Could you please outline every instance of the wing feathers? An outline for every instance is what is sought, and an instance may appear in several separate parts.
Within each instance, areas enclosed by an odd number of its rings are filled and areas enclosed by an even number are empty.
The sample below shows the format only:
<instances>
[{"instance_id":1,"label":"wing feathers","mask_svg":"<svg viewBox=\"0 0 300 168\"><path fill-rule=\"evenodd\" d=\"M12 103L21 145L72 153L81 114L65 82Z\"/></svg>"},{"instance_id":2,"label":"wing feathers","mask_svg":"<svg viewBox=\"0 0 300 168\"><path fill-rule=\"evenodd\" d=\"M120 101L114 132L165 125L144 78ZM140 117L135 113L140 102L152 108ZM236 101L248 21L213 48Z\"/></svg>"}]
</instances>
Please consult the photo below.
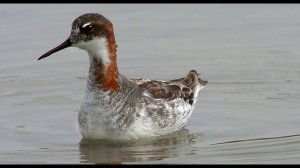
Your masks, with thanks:
<instances>
[{"instance_id":1,"label":"wing feathers","mask_svg":"<svg viewBox=\"0 0 300 168\"><path fill-rule=\"evenodd\" d=\"M200 78L195 70L191 70L187 75L186 77L178 79L168 81L152 80L136 79L132 79L132 81L149 93L154 97L152 98L163 99L172 100L177 98L181 98L188 103L192 105L194 103L195 95L198 90L196 89L197 85L201 85L204 86L208 83Z\"/></svg>"}]
</instances>

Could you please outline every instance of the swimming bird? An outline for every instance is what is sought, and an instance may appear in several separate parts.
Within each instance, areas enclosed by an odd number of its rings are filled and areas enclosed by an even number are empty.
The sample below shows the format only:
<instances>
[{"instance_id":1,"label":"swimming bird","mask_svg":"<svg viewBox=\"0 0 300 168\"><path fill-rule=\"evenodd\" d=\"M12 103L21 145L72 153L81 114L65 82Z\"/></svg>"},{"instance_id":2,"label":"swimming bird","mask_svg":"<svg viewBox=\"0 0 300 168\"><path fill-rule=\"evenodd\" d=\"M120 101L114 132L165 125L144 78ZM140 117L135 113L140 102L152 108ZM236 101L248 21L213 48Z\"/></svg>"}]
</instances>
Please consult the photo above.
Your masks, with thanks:
<instances>
[{"instance_id":1,"label":"swimming bird","mask_svg":"<svg viewBox=\"0 0 300 168\"><path fill-rule=\"evenodd\" d=\"M85 95L78 114L78 123L80 132L83 138L90 139L121 140L128 140L159 136L169 134L183 128L191 115L198 98L198 93L208 82L201 79L196 71L192 70L184 77L168 81L144 79L130 79L120 74L117 67L117 46L114 34L113 25L107 18L100 14L96 13L88 13L80 16L73 21L70 36L61 44L39 57L38 60L42 59L56 52L69 47L77 47L84 50L88 53L90 63Z\"/></svg>"}]
</instances>

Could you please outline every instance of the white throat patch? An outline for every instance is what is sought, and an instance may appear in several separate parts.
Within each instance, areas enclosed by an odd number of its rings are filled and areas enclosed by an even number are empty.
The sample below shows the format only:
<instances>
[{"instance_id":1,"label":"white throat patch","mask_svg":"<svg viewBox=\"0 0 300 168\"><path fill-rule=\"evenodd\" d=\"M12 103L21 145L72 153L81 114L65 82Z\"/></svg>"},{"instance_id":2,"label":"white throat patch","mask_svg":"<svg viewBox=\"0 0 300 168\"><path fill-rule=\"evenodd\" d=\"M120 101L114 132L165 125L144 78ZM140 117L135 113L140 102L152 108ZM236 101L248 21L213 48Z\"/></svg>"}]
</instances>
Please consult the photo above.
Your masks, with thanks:
<instances>
[{"instance_id":1,"label":"white throat patch","mask_svg":"<svg viewBox=\"0 0 300 168\"><path fill-rule=\"evenodd\" d=\"M83 42L78 43L75 45L74 46L87 51L89 55L91 62L93 59L94 58L100 59L102 60L104 64L108 66L110 63L110 58L109 54L108 45L106 38L101 37L97 37L87 42L81 41Z\"/></svg>"}]
</instances>

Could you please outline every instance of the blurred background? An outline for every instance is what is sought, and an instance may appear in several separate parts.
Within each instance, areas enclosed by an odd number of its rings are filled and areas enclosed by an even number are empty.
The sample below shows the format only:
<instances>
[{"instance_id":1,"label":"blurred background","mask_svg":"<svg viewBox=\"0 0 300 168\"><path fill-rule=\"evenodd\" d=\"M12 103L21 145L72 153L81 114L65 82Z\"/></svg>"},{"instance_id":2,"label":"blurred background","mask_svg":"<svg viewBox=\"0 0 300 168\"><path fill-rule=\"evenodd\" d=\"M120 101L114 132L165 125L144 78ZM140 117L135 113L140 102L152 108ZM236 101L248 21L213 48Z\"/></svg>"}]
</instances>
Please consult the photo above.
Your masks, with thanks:
<instances>
[{"instance_id":1,"label":"blurred background","mask_svg":"<svg viewBox=\"0 0 300 168\"><path fill-rule=\"evenodd\" d=\"M143 163L147 164L166 163L196 164L209 163L300 163L300 110L300 56L300 4L117 4L1 4L0 9L0 135L0 163ZM183 77L192 69L197 70L202 78L209 81L208 85L200 91L197 104L185 129L172 135L155 139L133 141L116 144L104 141L93 142L82 140L77 128L77 115L84 95L89 63L87 53L76 48L68 48L40 61L36 61L40 55L61 43L69 36L73 20L82 14L92 12L101 13L113 23L118 49L118 67L120 73L130 78L143 78L167 80Z\"/></svg>"}]
</instances>

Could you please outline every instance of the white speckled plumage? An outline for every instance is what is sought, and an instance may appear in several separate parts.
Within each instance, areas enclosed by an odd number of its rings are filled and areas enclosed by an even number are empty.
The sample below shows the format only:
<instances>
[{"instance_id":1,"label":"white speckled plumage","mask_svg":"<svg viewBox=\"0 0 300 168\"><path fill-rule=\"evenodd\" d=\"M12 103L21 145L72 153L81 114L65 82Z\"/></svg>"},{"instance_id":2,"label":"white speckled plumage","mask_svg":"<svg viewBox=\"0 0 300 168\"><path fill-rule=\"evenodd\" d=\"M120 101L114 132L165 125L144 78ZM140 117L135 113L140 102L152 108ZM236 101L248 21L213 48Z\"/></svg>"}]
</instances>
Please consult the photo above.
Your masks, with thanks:
<instances>
[{"instance_id":1,"label":"white speckled plumage","mask_svg":"<svg viewBox=\"0 0 300 168\"><path fill-rule=\"evenodd\" d=\"M167 81L144 79L129 79L118 73L116 62L116 45L111 22L102 15L101 14L86 14L79 17L73 22L71 35L65 42L41 56L39 59L45 58L53 53L70 46L77 47L87 51L90 59L90 65L85 96L80 108L78 116L78 123L82 138L95 139L124 140L137 139L168 134L179 130L184 127L192 113L198 97L198 93L208 82L200 79L196 71L192 70L183 78Z\"/></svg>"}]
</instances>

